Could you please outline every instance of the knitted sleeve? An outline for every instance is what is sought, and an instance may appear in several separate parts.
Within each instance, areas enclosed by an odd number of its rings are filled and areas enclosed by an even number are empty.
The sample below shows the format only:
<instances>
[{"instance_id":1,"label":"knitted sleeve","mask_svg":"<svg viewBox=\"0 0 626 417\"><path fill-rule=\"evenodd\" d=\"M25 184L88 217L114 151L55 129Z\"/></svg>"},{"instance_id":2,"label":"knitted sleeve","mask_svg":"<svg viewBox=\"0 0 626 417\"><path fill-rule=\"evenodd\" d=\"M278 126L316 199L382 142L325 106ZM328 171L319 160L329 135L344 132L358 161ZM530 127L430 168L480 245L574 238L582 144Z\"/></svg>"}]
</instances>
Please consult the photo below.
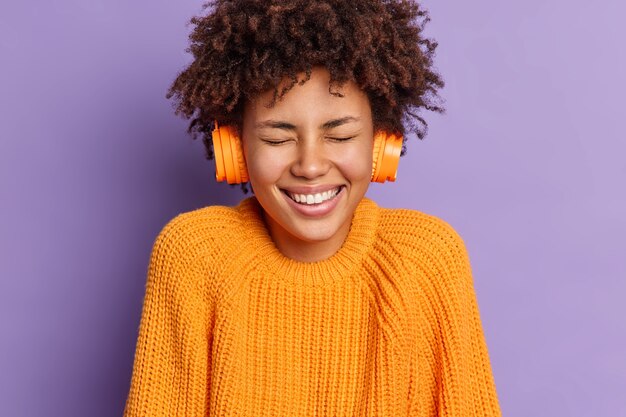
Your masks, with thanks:
<instances>
[{"instance_id":1,"label":"knitted sleeve","mask_svg":"<svg viewBox=\"0 0 626 417\"><path fill-rule=\"evenodd\" d=\"M192 250L180 230L180 216L167 224L160 233L153 246L148 270L146 287L133 366L130 390L125 405L124 417L176 417L205 415L208 389L207 377L208 373L207 306L202 282L194 278L200 274L193 274Z\"/></svg>"},{"instance_id":2,"label":"knitted sleeve","mask_svg":"<svg viewBox=\"0 0 626 417\"><path fill-rule=\"evenodd\" d=\"M501 417L501 413L474 287L469 257L463 241L456 231L447 223L442 221L444 227L437 230L438 249L435 258L435 278L428 289L424 291L423 309L427 324L422 324L422 336L425 342L418 354L418 370L422 364L417 383L418 387L417 404L413 404L420 417L432 416L451 417Z\"/></svg>"}]
</instances>

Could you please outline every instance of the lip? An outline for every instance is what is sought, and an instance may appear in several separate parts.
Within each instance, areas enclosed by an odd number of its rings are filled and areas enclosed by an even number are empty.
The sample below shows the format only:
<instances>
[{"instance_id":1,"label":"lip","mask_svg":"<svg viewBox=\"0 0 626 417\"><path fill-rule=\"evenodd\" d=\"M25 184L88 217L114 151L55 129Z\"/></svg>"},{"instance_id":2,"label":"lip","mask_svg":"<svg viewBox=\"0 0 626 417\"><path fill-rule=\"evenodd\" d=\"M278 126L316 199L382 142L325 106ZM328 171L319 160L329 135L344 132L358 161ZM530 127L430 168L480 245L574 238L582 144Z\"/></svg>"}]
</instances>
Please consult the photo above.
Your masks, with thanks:
<instances>
[{"instance_id":1,"label":"lip","mask_svg":"<svg viewBox=\"0 0 626 417\"><path fill-rule=\"evenodd\" d=\"M289 197L285 192L281 192L284 198L293 210L302 215L308 217L319 218L327 215L332 212L344 195L345 186L341 186L339 192L331 199L318 204L308 205L304 205L296 202ZM330 188L327 187L322 190L324 191L336 188L334 187ZM298 190L302 188L294 188ZM315 191L319 193L323 191ZM304 194L304 192L296 192ZM314 188L309 188L310 191ZM311 193L311 191L305 194Z\"/></svg>"},{"instance_id":2,"label":"lip","mask_svg":"<svg viewBox=\"0 0 626 417\"><path fill-rule=\"evenodd\" d=\"M279 188L282 190L287 191L293 194L315 194L336 189L337 188L342 186L342 184L329 184L327 185L321 185L313 187L307 187L297 186L293 187Z\"/></svg>"}]
</instances>

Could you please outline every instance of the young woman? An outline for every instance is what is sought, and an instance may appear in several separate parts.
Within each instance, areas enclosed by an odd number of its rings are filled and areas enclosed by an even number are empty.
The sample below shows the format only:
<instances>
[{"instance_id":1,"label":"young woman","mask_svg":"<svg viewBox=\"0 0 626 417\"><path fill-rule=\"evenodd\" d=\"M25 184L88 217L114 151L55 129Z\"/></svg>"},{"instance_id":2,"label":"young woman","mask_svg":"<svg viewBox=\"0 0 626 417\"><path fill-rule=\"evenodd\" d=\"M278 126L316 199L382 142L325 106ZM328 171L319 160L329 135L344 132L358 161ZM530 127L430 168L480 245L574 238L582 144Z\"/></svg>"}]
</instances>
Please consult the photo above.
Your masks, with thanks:
<instances>
[{"instance_id":1,"label":"young woman","mask_svg":"<svg viewBox=\"0 0 626 417\"><path fill-rule=\"evenodd\" d=\"M195 59L176 79L167 95L178 97L178 112L192 119L188 132L203 134L209 158L216 158L217 179L250 186L255 196L243 199L236 207L210 206L177 215L158 234L152 252L130 390L125 407L125 417L274 416L501 416L474 290L470 262L462 239L446 221L416 210L383 208L364 196L371 181L394 180L405 133L411 127L421 139L426 132L411 121L426 122L415 112L421 108L440 112L444 110L432 102L443 81L431 67L436 44L420 35L428 16L417 3L406 1L364 0L233 0L213 2L209 15L191 19L196 24L190 49Z\"/></svg>"}]
</instances>

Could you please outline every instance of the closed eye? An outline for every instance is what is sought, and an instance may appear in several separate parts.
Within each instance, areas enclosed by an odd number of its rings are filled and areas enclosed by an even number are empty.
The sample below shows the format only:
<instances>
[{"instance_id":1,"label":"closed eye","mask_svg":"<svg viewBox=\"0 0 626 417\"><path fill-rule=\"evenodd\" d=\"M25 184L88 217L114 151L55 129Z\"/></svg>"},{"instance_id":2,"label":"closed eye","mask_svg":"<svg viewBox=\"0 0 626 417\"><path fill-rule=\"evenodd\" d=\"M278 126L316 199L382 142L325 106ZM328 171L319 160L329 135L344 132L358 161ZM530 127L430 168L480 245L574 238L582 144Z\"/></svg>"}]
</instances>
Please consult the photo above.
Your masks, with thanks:
<instances>
[{"instance_id":1,"label":"closed eye","mask_svg":"<svg viewBox=\"0 0 626 417\"><path fill-rule=\"evenodd\" d=\"M273 146L280 145L289 141L290 140L270 140L262 139L262 141L268 144Z\"/></svg>"},{"instance_id":2,"label":"closed eye","mask_svg":"<svg viewBox=\"0 0 626 417\"><path fill-rule=\"evenodd\" d=\"M327 138L334 141L341 142L348 141L354 138L356 136L351 136L353 137L341 137L343 138L337 137L329 137Z\"/></svg>"}]
</instances>

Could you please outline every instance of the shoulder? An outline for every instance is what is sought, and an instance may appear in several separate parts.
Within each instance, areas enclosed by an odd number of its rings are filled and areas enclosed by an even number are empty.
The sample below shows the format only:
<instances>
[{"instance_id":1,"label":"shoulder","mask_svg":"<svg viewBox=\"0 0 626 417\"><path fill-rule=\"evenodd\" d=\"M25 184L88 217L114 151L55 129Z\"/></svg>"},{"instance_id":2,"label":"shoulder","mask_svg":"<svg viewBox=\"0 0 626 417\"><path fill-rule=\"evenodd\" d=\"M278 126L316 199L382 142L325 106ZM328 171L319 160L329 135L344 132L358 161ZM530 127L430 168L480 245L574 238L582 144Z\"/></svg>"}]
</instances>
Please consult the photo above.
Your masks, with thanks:
<instances>
[{"instance_id":1,"label":"shoulder","mask_svg":"<svg viewBox=\"0 0 626 417\"><path fill-rule=\"evenodd\" d=\"M197 259L217 260L225 245L237 232L240 221L236 208L225 206L206 206L200 208L180 213L168 220L158 233L155 239L153 247L153 256L158 255L167 256L169 260L181 260L188 264Z\"/></svg>"},{"instance_id":2,"label":"shoulder","mask_svg":"<svg viewBox=\"0 0 626 417\"><path fill-rule=\"evenodd\" d=\"M157 241L163 241L172 244L177 243L188 247L192 246L196 246L219 238L223 235L228 233L238 221L238 215L234 208L226 206L208 206L180 213L166 222L160 231L157 237Z\"/></svg>"},{"instance_id":3,"label":"shoulder","mask_svg":"<svg viewBox=\"0 0 626 417\"><path fill-rule=\"evenodd\" d=\"M380 208L380 234L400 243L409 244L414 244L429 247L435 250L441 250L445 251L457 249L465 246L464 241L458 232L449 222L438 216L414 209Z\"/></svg>"},{"instance_id":4,"label":"shoulder","mask_svg":"<svg viewBox=\"0 0 626 417\"><path fill-rule=\"evenodd\" d=\"M413 264L422 269L427 269L430 276L437 274L451 275L457 277L471 275L468 255L464 239L452 224L439 216L412 209L402 209L380 208L379 242L393 247L396 253L404 259L405 263Z\"/></svg>"},{"instance_id":5,"label":"shoulder","mask_svg":"<svg viewBox=\"0 0 626 417\"><path fill-rule=\"evenodd\" d=\"M233 236L237 235L239 216L235 208L224 206L207 206L178 214L166 222L155 238L150 256L148 282L148 286L164 286L171 295L183 291L187 294L204 294L205 299L213 299L217 283L215 279L216 273L228 255ZM193 289L198 290L188 292Z\"/></svg>"},{"instance_id":6,"label":"shoulder","mask_svg":"<svg viewBox=\"0 0 626 417\"><path fill-rule=\"evenodd\" d=\"M464 240L452 224L441 217L415 210L407 209L381 209L380 243L392 247L407 268L415 273L412 281L417 287L419 292L424 299L426 303L434 303L436 311L440 311L442 306L466 300L474 294L473 279L469 256Z\"/></svg>"}]
</instances>

